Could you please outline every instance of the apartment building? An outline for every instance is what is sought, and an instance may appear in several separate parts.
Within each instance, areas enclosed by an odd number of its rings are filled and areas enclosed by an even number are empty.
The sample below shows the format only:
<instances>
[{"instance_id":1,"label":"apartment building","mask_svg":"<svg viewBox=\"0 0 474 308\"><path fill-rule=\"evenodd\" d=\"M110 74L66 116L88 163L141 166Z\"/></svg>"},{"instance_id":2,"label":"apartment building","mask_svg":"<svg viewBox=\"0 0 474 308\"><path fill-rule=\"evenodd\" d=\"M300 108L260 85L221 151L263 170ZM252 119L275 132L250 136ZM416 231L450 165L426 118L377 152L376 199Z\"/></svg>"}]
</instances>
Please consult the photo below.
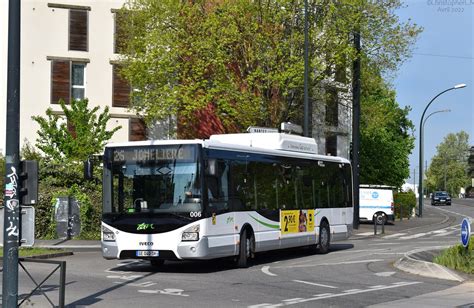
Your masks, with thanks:
<instances>
[{"instance_id":1,"label":"apartment building","mask_svg":"<svg viewBox=\"0 0 474 308\"><path fill-rule=\"evenodd\" d=\"M47 108L51 108L59 114L63 113L58 103L61 98L67 103L74 99L88 98L90 107L101 106L101 112L106 105L112 117L108 124L109 129L119 126L123 127L113 135L112 141L144 140L145 136L145 127L142 121L128 109L130 88L127 82L118 75L118 47L115 41L115 33L119 30L116 23L116 12L123 4L123 0L92 1L82 0L57 1L35 0L27 0L21 2L21 68L20 105L20 144L23 145L26 140L34 145L39 127L36 122L31 120L31 116L44 115ZM1 131L5 132L6 108L7 39L8 1L1 1L0 8L1 58L0 91ZM5 153L5 133L0 134L0 151Z\"/></svg>"}]
</instances>

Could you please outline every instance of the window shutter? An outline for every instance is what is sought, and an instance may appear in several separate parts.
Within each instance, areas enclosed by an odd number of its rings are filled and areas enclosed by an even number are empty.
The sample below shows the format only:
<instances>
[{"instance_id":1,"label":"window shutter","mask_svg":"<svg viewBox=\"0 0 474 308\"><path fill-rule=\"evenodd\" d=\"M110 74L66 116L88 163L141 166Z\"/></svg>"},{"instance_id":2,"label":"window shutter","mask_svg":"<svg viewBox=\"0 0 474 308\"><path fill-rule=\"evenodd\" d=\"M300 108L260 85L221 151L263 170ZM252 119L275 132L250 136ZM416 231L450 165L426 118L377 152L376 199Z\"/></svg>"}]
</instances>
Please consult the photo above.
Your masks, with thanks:
<instances>
[{"instance_id":1,"label":"window shutter","mask_svg":"<svg viewBox=\"0 0 474 308\"><path fill-rule=\"evenodd\" d=\"M70 61L54 60L52 63L52 92L51 103L58 104L60 99L63 99L66 104L69 104L70 96Z\"/></svg>"},{"instance_id":2,"label":"window shutter","mask_svg":"<svg viewBox=\"0 0 474 308\"><path fill-rule=\"evenodd\" d=\"M142 119L136 118L131 118L129 123L129 141L139 141L146 140L146 127L145 123Z\"/></svg>"},{"instance_id":3,"label":"window shutter","mask_svg":"<svg viewBox=\"0 0 474 308\"><path fill-rule=\"evenodd\" d=\"M112 107L129 107L130 103L130 93L131 89L128 81L121 77L120 72L120 65L113 65L113 96Z\"/></svg>"},{"instance_id":4,"label":"window shutter","mask_svg":"<svg viewBox=\"0 0 474 308\"><path fill-rule=\"evenodd\" d=\"M71 9L69 12L69 50L88 51L88 12L85 10L75 10Z\"/></svg>"}]
</instances>

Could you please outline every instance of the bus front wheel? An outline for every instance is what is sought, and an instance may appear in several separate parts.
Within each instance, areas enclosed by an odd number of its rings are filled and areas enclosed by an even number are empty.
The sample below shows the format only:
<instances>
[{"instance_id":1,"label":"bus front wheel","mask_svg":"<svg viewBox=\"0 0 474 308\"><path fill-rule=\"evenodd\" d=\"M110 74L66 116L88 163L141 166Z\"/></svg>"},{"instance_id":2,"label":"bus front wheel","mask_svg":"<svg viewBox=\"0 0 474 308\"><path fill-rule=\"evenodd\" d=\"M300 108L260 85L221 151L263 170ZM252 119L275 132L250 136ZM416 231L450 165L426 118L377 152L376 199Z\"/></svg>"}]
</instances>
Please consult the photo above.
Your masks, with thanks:
<instances>
[{"instance_id":1,"label":"bus front wheel","mask_svg":"<svg viewBox=\"0 0 474 308\"><path fill-rule=\"evenodd\" d=\"M318 248L319 253L324 254L325 254L329 251L330 241L330 231L328 223L324 220L320 225L319 239Z\"/></svg>"},{"instance_id":2,"label":"bus front wheel","mask_svg":"<svg viewBox=\"0 0 474 308\"><path fill-rule=\"evenodd\" d=\"M252 245L252 241L253 237L248 230L249 229L244 229L241 234L240 237L239 254L237 258L237 266L240 268L247 268L249 265L249 261L252 255L252 250L251 252Z\"/></svg>"}]
</instances>

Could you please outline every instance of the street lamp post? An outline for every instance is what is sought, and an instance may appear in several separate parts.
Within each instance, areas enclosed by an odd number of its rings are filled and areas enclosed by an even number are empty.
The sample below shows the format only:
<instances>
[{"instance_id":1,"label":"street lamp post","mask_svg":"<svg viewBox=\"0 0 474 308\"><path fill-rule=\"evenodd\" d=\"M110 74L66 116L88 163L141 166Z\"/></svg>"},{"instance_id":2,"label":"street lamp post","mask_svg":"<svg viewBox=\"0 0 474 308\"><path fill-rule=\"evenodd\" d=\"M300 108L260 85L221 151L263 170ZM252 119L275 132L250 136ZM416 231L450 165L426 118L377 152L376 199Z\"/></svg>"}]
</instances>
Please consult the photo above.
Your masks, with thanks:
<instances>
[{"instance_id":1,"label":"street lamp post","mask_svg":"<svg viewBox=\"0 0 474 308\"><path fill-rule=\"evenodd\" d=\"M466 87L466 84L458 84L439 93L428 103L423 112L420 121L420 127L419 150L419 217L422 217L423 201L423 172L424 174L423 167L423 137L424 131L423 127L424 121L423 121L425 113L429 107L435 100L437 98L441 95L449 91L459 89Z\"/></svg>"}]
</instances>

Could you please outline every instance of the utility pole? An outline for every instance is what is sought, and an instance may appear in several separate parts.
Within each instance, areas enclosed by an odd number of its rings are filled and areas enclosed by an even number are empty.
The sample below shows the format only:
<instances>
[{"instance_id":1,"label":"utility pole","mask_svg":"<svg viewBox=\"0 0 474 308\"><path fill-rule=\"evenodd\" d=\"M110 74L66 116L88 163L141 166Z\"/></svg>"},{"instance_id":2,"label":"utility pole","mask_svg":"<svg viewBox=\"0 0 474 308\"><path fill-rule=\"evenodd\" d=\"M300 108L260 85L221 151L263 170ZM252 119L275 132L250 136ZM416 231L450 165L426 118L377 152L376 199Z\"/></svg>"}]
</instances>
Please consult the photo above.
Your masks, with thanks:
<instances>
[{"instance_id":1,"label":"utility pole","mask_svg":"<svg viewBox=\"0 0 474 308\"><path fill-rule=\"evenodd\" d=\"M309 35L308 6L308 0L305 0L304 3L304 126L304 137L310 137L309 130L309 79L309 39Z\"/></svg>"},{"instance_id":2,"label":"utility pole","mask_svg":"<svg viewBox=\"0 0 474 308\"><path fill-rule=\"evenodd\" d=\"M8 29L8 61L7 84L7 104L5 173L4 216L3 263L2 308L17 307L18 301L18 251L20 234L20 198L21 182L19 179L20 170L19 147L19 134L20 120L19 116L20 108L20 40L20 0L9 0L9 6Z\"/></svg>"},{"instance_id":3,"label":"utility pole","mask_svg":"<svg viewBox=\"0 0 474 308\"><path fill-rule=\"evenodd\" d=\"M353 153L352 161L354 192L354 205L353 228L358 230L359 226L359 187L360 183L359 164L360 132L360 64L361 66L360 59L361 48L360 41L360 34L357 29L354 33L354 47L357 53L356 58L353 63L353 78L352 82L353 98L353 114L352 131Z\"/></svg>"}]
</instances>

